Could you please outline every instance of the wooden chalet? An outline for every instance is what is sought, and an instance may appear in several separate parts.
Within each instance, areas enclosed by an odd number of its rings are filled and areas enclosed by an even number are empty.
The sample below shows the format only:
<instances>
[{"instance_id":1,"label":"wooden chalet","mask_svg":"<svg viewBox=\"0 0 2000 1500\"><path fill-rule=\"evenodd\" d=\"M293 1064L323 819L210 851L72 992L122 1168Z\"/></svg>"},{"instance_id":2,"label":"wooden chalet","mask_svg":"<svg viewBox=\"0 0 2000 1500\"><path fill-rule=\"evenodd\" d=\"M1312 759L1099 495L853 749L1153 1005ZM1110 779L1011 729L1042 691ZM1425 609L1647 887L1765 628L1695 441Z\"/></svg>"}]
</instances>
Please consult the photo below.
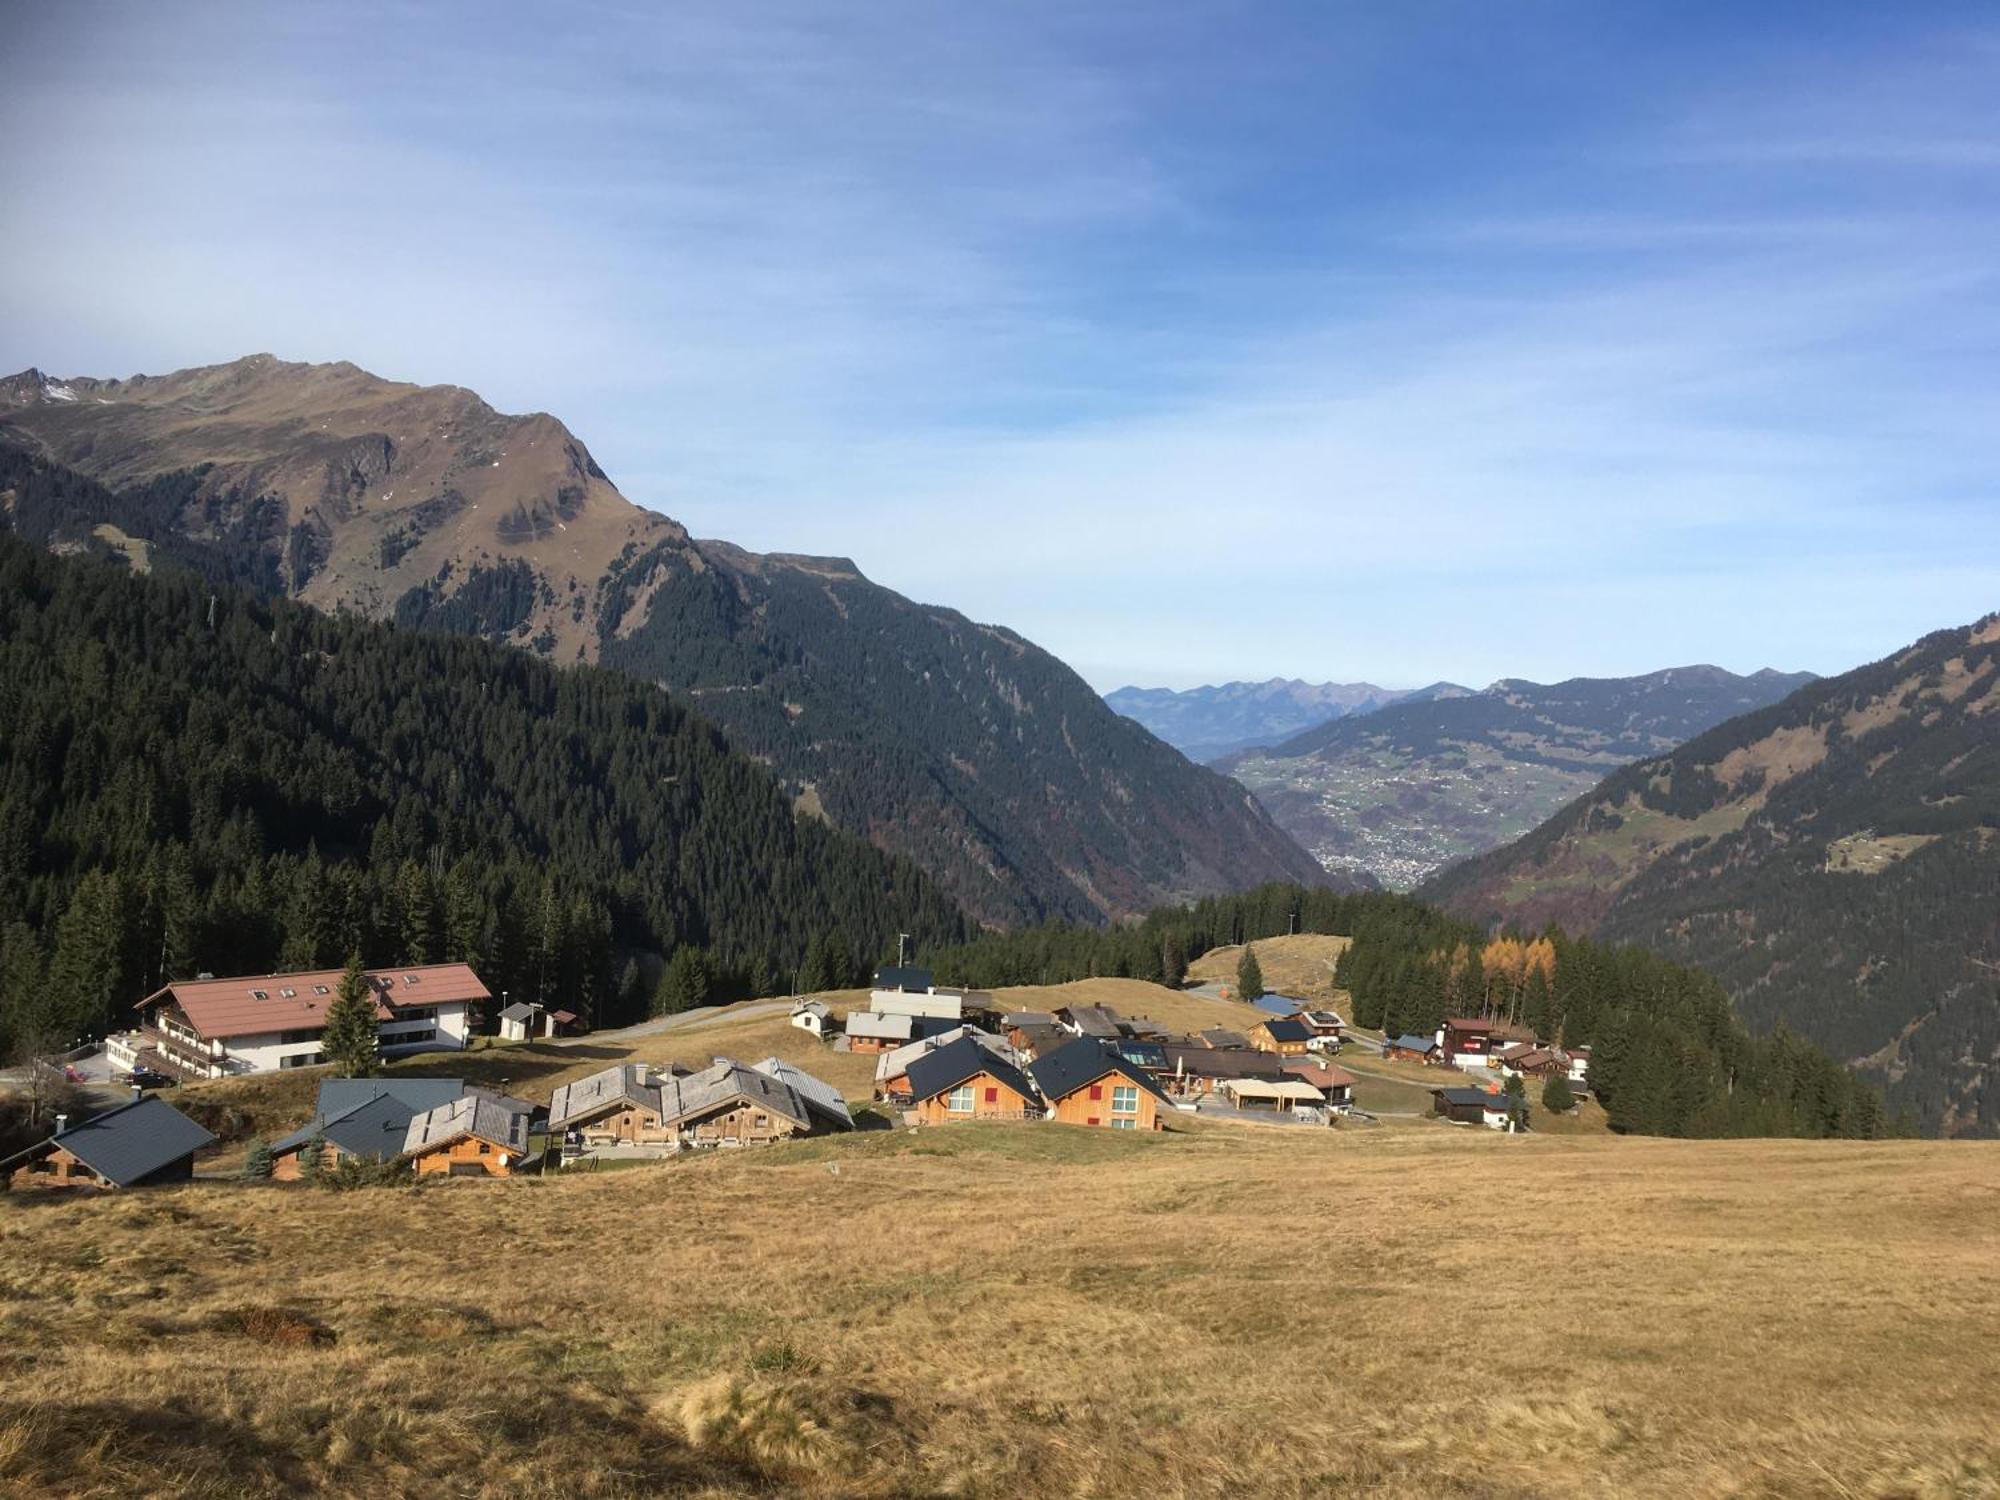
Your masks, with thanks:
<instances>
[{"instance_id":1,"label":"wooden chalet","mask_svg":"<svg viewBox=\"0 0 2000 1500\"><path fill-rule=\"evenodd\" d=\"M707 1069L657 1070L638 1063L617 1066L556 1090L550 1106L550 1128L574 1148L653 1147L668 1151L707 1146L749 1145L852 1128L852 1119L838 1090L776 1057L754 1067L719 1057Z\"/></svg>"},{"instance_id":2,"label":"wooden chalet","mask_svg":"<svg viewBox=\"0 0 2000 1500\"><path fill-rule=\"evenodd\" d=\"M1504 1093L1475 1087L1451 1087L1433 1090L1434 1112L1442 1118L1460 1123L1479 1124L1496 1130L1507 1130L1511 1116L1509 1099ZM1524 1103L1523 1116L1525 1121L1526 1107Z\"/></svg>"},{"instance_id":3,"label":"wooden chalet","mask_svg":"<svg viewBox=\"0 0 2000 1500\"><path fill-rule=\"evenodd\" d=\"M54 1188L110 1190L188 1181L193 1177L193 1155L217 1139L198 1123L158 1098L137 1099L71 1127L61 1115L50 1138L0 1162L11 1189Z\"/></svg>"},{"instance_id":4,"label":"wooden chalet","mask_svg":"<svg viewBox=\"0 0 2000 1500\"><path fill-rule=\"evenodd\" d=\"M1445 1020L1438 1040L1445 1063L1462 1068L1489 1066L1492 1055L1513 1043L1533 1043L1536 1039L1530 1029L1496 1019L1456 1017Z\"/></svg>"},{"instance_id":5,"label":"wooden chalet","mask_svg":"<svg viewBox=\"0 0 2000 1500\"><path fill-rule=\"evenodd\" d=\"M332 1166L347 1158L377 1163L401 1154L412 1118L463 1096L467 1088L463 1079L387 1077L350 1079L330 1078L321 1080L314 1117L303 1126L271 1144L273 1179L287 1182L301 1178L314 1151L322 1167Z\"/></svg>"},{"instance_id":6,"label":"wooden chalet","mask_svg":"<svg viewBox=\"0 0 2000 1500\"><path fill-rule=\"evenodd\" d=\"M532 1144L535 1108L522 1101L480 1090L469 1090L458 1098L410 1118L401 1152L409 1158L416 1175L508 1177L540 1165Z\"/></svg>"},{"instance_id":7,"label":"wooden chalet","mask_svg":"<svg viewBox=\"0 0 2000 1500\"><path fill-rule=\"evenodd\" d=\"M1157 1081L1172 1097L1198 1097L1212 1094L1223 1081L1246 1078L1277 1082L1288 1076L1278 1056L1245 1046L1229 1047L1169 1043L1162 1046L1163 1067Z\"/></svg>"},{"instance_id":8,"label":"wooden chalet","mask_svg":"<svg viewBox=\"0 0 2000 1500\"><path fill-rule=\"evenodd\" d=\"M1410 1061L1434 1065L1443 1062L1442 1048L1433 1037L1410 1034L1403 1034L1391 1039L1385 1039L1382 1048L1382 1054L1386 1061Z\"/></svg>"},{"instance_id":9,"label":"wooden chalet","mask_svg":"<svg viewBox=\"0 0 2000 1500\"><path fill-rule=\"evenodd\" d=\"M1028 1072L1057 1122L1116 1129L1154 1131L1165 1128L1162 1112L1174 1106L1148 1074L1097 1038L1081 1037L1030 1064Z\"/></svg>"},{"instance_id":10,"label":"wooden chalet","mask_svg":"<svg viewBox=\"0 0 2000 1500\"><path fill-rule=\"evenodd\" d=\"M921 1124L940 1124L967 1120L1040 1119L1046 1113L1034 1084L1022 1071L968 1035L912 1061L906 1072L914 1119Z\"/></svg>"},{"instance_id":11,"label":"wooden chalet","mask_svg":"<svg viewBox=\"0 0 2000 1500\"><path fill-rule=\"evenodd\" d=\"M1316 1035L1307 1025L1294 1016L1272 1018L1257 1024L1250 1033L1251 1044L1258 1050L1286 1057L1304 1056Z\"/></svg>"}]
</instances>

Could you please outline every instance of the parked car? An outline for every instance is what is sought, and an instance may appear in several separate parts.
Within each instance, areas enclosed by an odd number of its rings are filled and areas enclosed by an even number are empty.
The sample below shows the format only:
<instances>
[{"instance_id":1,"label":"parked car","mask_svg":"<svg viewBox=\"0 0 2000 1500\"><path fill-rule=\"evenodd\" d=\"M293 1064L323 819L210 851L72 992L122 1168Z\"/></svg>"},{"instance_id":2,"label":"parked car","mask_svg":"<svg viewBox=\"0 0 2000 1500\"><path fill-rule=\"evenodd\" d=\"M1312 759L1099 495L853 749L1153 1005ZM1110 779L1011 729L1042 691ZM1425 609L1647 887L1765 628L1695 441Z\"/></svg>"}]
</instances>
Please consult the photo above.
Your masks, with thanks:
<instances>
[{"instance_id":1,"label":"parked car","mask_svg":"<svg viewBox=\"0 0 2000 1500\"><path fill-rule=\"evenodd\" d=\"M174 1080L163 1074L143 1067L133 1069L122 1081L143 1089L161 1088L170 1085Z\"/></svg>"}]
</instances>

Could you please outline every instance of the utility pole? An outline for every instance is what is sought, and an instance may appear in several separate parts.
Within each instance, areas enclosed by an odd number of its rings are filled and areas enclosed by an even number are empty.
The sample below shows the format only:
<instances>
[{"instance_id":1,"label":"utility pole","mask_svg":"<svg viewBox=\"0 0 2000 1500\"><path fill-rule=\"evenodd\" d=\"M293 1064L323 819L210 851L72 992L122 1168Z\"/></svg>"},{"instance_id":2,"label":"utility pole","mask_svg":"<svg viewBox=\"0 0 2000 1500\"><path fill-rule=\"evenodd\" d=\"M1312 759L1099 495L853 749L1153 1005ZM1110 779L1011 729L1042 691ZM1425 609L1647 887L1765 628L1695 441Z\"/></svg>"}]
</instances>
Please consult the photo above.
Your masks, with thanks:
<instances>
[{"instance_id":1,"label":"utility pole","mask_svg":"<svg viewBox=\"0 0 2000 1500\"><path fill-rule=\"evenodd\" d=\"M898 951L898 967L907 966L907 949L911 934L903 933L898 933L899 942Z\"/></svg>"}]
</instances>

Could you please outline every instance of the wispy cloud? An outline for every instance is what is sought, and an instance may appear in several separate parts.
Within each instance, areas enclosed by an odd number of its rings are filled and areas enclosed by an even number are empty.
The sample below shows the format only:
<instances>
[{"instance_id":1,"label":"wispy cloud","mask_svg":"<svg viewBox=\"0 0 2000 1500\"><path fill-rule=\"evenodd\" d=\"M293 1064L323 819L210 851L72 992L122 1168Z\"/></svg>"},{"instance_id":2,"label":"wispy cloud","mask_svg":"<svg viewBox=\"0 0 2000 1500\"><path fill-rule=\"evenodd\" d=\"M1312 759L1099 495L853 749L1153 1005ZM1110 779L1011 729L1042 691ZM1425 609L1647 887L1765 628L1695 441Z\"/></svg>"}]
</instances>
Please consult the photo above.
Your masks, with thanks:
<instances>
[{"instance_id":1,"label":"wispy cloud","mask_svg":"<svg viewBox=\"0 0 2000 1500\"><path fill-rule=\"evenodd\" d=\"M1234 8L801 6L512 11L483 7L38 9L0 108L0 226L20 265L0 286L3 362L118 374L268 349L475 386L504 407L556 409L636 499L747 546L847 553L894 587L1023 629L1101 681L1280 674L1420 680L1643 669L1688 659L1833 669L2000 601L1995 236L2000 55L1985 32L1936 32L1869 8L1827 18L1817 41L1568 16Z\"/></svg>"}]
</instances>

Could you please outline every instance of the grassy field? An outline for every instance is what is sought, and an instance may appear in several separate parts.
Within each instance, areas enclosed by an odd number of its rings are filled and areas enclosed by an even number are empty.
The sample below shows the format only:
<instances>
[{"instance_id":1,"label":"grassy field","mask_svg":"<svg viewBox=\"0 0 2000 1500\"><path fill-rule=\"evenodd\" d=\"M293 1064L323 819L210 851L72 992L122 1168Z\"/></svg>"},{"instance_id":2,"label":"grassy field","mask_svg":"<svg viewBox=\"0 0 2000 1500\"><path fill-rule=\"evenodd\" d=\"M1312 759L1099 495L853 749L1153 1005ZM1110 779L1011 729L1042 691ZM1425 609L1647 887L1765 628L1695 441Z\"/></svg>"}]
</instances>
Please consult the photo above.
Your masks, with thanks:
<instances>
[{"instance_id":1,"label":"grassy field","mask_svg":"<svg viewBox=\"0 0 2000 1500\"><path fill-rule=\"evenodd\" d=\"M1267 989L1299 998L1335 1002L1345 1015L1345 992L1338 991L1333 982L1333 965L1351 940L1347 937L1316 934L1300 934L1255 940L1253 945ZM1190 979L1226 984L1233 996L1242 949L1237 944L1214 949L1191 962L1188 971Z\"/></svg>"},{"instance_id":2,"label":"grassy field","mask_svg":"<svg viewBox=\"0 0 2000 1500\"><path fill-rule=\"evenodd\" d=\"M585 1178L331 1192L207 1183L100 1199L0 1196L0 1488L21 1495L741 1495L1389 1496L1990 1496L2000 1493L2000 1144L1713 1142L1516 1137L1445 1128L1329 1132L1201 1128L1141 1139L1055 1126L962 1126L861 1135Z\"/></svg>"}]
</instances>

